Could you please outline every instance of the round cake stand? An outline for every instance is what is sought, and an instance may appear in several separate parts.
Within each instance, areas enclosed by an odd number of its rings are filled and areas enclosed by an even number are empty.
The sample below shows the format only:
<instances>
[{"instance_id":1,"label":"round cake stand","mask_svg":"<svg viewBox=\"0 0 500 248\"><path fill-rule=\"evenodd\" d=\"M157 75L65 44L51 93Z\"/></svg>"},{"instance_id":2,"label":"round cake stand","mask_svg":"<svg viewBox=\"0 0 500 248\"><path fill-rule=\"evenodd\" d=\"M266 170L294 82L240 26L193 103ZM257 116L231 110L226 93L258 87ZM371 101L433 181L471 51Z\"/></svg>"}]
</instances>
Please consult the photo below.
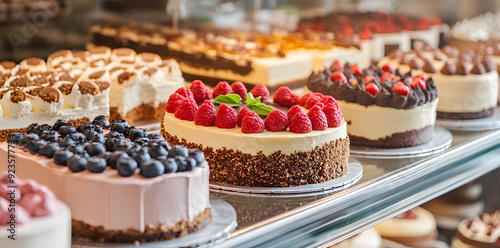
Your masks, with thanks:
<instances>
[{"instance_id":1,"label":"round cake stand","mask_svg":"<svg viewBox=\"0 0 500 248\"><path fill-rule=\"evenodd\" d=\"M486 131L491 130L500 129L500 107L496 107L494 110L493 115L485 118L469 120L455 120L441 119L437 119L436 124L443 127L451 130L462 131Z\"/></svg>"},{"instance_id":2,"label":"round cake stand","mask_svg":"<svg viewBox=\"0 0 500 248\"><path fill-rule=\"evenodd\" d=\"M351 155L358 157L383 158L402 158L426 156L434 154L442 151L448 149L451 145L453 137L451 133L447 130L439 127L435 127L432 140L429 143L413 147L392 149L382 149L362 147L351 146Z\"/></svg>"},{"instance_id":3,"label":"round cake stand","mask_svg":"<svg viewBox=\"0 0 500 248\"><path fill-rule=\"evenodd\" d=\"M236 219L236 211L230 204L216 197L210 196L210 203L212 207L212 220L208 225L199 231L187 235L182 237L170 240L155 242L149 242L137 244L111 243L99 243L73 237L72 248L95 248L100 247L133 248L143 248L141 247L151 248L155 247L162 248L187 247L198 247L211 246L220 243L226 239L229 234L233 231L237 224Z\"/></svg>"},{"instance_id":4,"label":"round cake stand","mask_svg":"<svg viewBox=\"0 0 500 248\"><path fill-rule=\"evenodd\" d=\"M210 189L215 192L222 192L232 194L251 194L252 196L275 197L300 197L321 194L334 192L351 186L357 182L362 177L363 167L359 162L351 158L347 164L348 170L346 174L342 176L323 183L311 184L288 187L257 187L241 186L219 183L210 182Z\"/></svg>"}]
</instances>

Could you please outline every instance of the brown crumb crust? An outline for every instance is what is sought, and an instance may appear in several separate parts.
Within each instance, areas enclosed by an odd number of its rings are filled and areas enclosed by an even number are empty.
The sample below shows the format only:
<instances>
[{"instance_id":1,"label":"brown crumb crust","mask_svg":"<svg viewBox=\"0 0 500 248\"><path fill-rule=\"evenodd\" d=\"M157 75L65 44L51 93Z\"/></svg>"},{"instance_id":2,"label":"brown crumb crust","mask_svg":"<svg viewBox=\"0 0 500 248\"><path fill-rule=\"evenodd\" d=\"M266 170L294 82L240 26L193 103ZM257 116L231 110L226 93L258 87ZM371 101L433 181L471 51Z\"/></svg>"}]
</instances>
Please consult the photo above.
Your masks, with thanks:
<instances>
[{"instance_id":1,"label":"brown crumb crust","mask_svg":"<svg viewBox=\"0 0 500 248\"><path fill-rule=\"evenodd\" d=\"M11 92L11 100L14 104L15 103L21 102L26 100L28 96L27 93L21 90L16 89Z\"/></svg>"},{"instance_id":2,"label":"brown crumb crust","mask_svg":"<svg viewBox=\"0 0 500 248\"><path fill-rule=\"evenodd\" d=\"M18 129L10 129L0 130L0 142L6 142L8 138L8 134L9 135L16 132L26 132L26 128L20 128ZM88 122L90 122L90 119L86 117L76 120L70 120L66 122L71 123L74 127L78 127L81 123Z\"/></svg>"},{"instance_id":3,"label":"brown crumb crust","mask_svg":"<svg viewBox=\"0 0 500 248\"><path fill-rule=\"evenodd\" d=\"M99 88L94 83L87 81L79 81L79 90L81 93L82 94L86 94L95 95L99 93Z\"/></svg>"},{"instance_id":4,"label":"brown crumb crust","mask_svg":"<svg viewBox=\"0 0 500 248\"><path fill-rule=\"evenodd\" d=\"M428 126L421 129L408 131L399 133L395 133L388 137L382 138L375 140L371 140L361 137L350 134L349 136L351 140L351 145L356 146L364 147L383 148L400 148L411 147L420 145L425 144L431 141L433 136L434 130L434 126Z\"/></svg>"},{"instance_id":5,"label":"brown crumb crust","mask_svg":"<svg viewBox=\"0 0 500 248\"><path fill-rule=\"evenodd\" d=\"M106 71L104 70L100 70L102 71L98 71L91 73L88 77L91 79L96 79L100 77L105 74Z\"/></svg>"},{"instance_id":6,"label":"brown crumb crust","mask_svg":"<svg viewBox=\"0 0 500 248\"><path fill-rule=\"evenodd\" d=\"M132 229L127 229L126 231L110 230L106 230L101 226L95 227L78 220L72 220L72 236L102 242L126 243L139 242L147 242L168 240L183 236L200 230L211 222L211 216L212 210L208 207L205 211L197 215L193 220L189 222L185 220L178 222L175 226L168 228L164 225L160 224L156 227L151 224L147 225L144 232Z\"/></svg>"},{"instance_id":7,"label":"brown crumb crust","mask_svg":"<svg viewBox=\"0 0 500 248\"><path fill-rule=\"evenodd\" d=\"M349 137L333 140L321 147L317 146L314 150L306 152L296 152L289 155L283 154L279 151L275 152L270 155L264 155L261 151L256 155L247 154L231 149L216 149L189 142L176 136L171 135L164 129L162 121L161 135L172 145L183 145L190 148L198 148L203 151L210 166L210 181L214 182L245 186L262 187L285 187L325 182L339 177L348 172L347 163L349 156Z\"/></svg>"},{"instance_id":8,"label":"brown crumb crust","mask_svg":"<svg viewBox=\"0 0 500 248\"><path fill-rule=\"evenodd\" d=\"M127 120L129 123L133 124L133 122L143 120L162 120L164 115L165 111L166 102L162 102L156 106L152 103L142 104L139 106L134 108L128 112L127 112L125 116L120 115L116 107L110 107L110 120L118 118Z\"/></svg>"},{"instance_id":9,"label":"brown crumb crust","mask_svg":"<svg viewBox=\"0 0 500 248\"><path fill-rule=\"evenodd\" d=\"M65 83L61 84L58 88L64 95L69 95L72 91L72 89L74 85L73 83Z\"/></svg>"},{"instance_id":10,"label":"brown crumb crust","mask_svg":"<svg viewBox=\"0 0 500 248\"><path fill-rule=\"evenodd\" d=\"M11 82L10 81L10 86L13 87L23 87L32 86L32 85L30 81L27 76L23 75L24 76L20 76L13 78Z\"/></svg>"},{"instance_id":11,"label":"brown crumb crust","mask_svg":"<svg viewBox=\"0 0 500 248\"><path fill-rule=\"evenodd\" d=\"M461 113L443 112L437 112L437 118L444 119L464 120L477 119L483 118L491 116L494 112L494 108L490 108L479 112L465 112Z\"/></svg>"},{"instance_id":12,"label":"brown crumb crust","mask_svg":"<svg viewBox=\"0 0 500 248\"><path fill-rule=\"evenodd\" d=\"M110 87L110 83L106 81L94 81L94 82L99 88L99 89L101 92L109 88Z\"/></svg>"},{"instance_id":13,"label":"brown crumb crust","mask_svg":"<svg viewBox=\"0 0 500 248\"><path fill-rule=\"evenodd\" d=\"M59 93L57 89L50 87L42 87L42 89L38 92L38 96L44 101L50 103L55 102L59 102Z\"/></svg>"}]
</instances>

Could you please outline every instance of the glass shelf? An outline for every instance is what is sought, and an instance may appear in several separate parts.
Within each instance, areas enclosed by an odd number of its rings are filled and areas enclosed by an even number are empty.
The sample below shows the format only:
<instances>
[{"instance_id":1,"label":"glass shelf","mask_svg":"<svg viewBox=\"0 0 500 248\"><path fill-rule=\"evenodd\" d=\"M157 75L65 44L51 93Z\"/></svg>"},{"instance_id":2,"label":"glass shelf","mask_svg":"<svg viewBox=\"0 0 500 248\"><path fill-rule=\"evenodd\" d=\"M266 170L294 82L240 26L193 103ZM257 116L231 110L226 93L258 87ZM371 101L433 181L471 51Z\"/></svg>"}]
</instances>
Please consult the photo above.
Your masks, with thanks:
<instances>
[{"instance_id":1,"label":"glass shelf","mask_svg":"<svg viewBox=\"0 0 500 248\"><path fill-rule=\"evenodd\" d=\"M326 247L347 238L462 185L467 183L495 169L500 167L500 130L496 131L468 132L452 131L453 137L452 147L440 153L425 157L407 158L387 158L381 159L351 156L363 164L363 177L353 186L338 192L302 197L274 197L254 195L237 195L220 192L212 192L212 194L230 203L236 210L238 227L220 247Z\"/></svg>"}]
</instances>

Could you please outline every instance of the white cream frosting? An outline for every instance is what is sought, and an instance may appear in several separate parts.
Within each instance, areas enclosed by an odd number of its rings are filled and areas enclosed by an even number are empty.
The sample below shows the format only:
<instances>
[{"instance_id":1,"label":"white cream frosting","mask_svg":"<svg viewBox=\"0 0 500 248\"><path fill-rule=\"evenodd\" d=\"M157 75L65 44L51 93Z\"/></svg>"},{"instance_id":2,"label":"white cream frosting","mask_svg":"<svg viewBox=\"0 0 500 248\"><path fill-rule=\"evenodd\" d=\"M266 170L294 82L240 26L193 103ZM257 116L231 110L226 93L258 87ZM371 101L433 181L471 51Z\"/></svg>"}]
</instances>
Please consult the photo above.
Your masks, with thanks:
<instances>
[{"instance_id":1,"label":"white cream frosting","mask_svg":"<svg viewBox=\"0 0 500 248\"><path fill-rule=\"evenodd\" d=\"M31 112L32 108L32 104L27 97L26 100L17 102L17 103L12 102L11 97L13 91L9 89L4 95L0 101L0 105L2 106L3 114L3 118L8 117L14 117L12 118L22 117L27 115Z\"/></svg>"},{"instance_id":2,"label":"white cream frosting","mask_svg":"<svg viewBox=\"0 0 500 248\"><path fill-rule=\"evenodd\" d=\"M458 228L458 232L468 239L478 242L491 243L495 243L500 237L500 210L495 211L497 212L491 213L484 213L479 217L475 217L469 220L464 220L459 223ZM489 223L498 225L490 230L491 226L492 227ZM469 229L468 227L468 222L471 221ZM491 232L489 236L487 232Z\"/></svg>"},{"instance_id":3,"label":"white cream frosting","mask_svg":"<svg viewBox=\"0 0 500 248\"><path fill-rule=\"evenodd\" d=\"M239 127L228 129L219 128L215 126L198 126L192 121L181 120L175 117L173 113L165 113L163 123L164 129L171 135L177 136L181 139L215 149L222 149L224 148L237 150L248 154L255 155L260 152L267 156L280 150L282 154L290 155L295 152L311 151L318 146L323 147L327 142L347 137L346 124L344 121L338 128L328 128L323 131L312 130L310 133L294 133L290 131L275 132L265 131L261 133L244 134Z\"/></svg>"},{"instance_id":4,"label":"white cream frosting","mask_svg":"<svg viewBox=\"0 0 500 248\"><path fill-rule=\"evenodd\" d=\"M347 128L348 134L372 140L389 137L393 134L414 130L418 130L430 126L434 126L436 119L436 108L438 103L438 99L433 101L410 109L398 109L387 107L382 107L375 105L365 106L355 103L351 103L343 101L339 101L339 105L341 109L346 122L350 123Z\"/></svg>"},{"instance_id":5,"label":"white cream frosting","mask_svg":"<svg viewBox=\"0 0 500 248\"><path fill-rule=\"evenodd\" d=\"M101 226L107 230L119 230L124 231L130 228L143 232L149 223L156 227L161 224L171 227L182 220L191 221L198 215L210 207L209 198L209 167L205 161L201 167L196 167L193 171L164 174L154 178L145 178L139 175L138 171L130 177L122 177L118 175L117 171L108 167L103 173L97 174L86 171L75 173L71 172L67 166L59 166L53 163L54 160L32 155L17 148L16 153L17 163L31 168L28 170L18 170L16 174L20 178L34 178L40 183L48 186L60 200L67 204L71 210L73 219L82 221L93 226ZM0 161L7 161L7 144L3 142L0 146ZM0 169L5 171L6 167Z\"/></svg>"},{"instance_id":6,"label":"white cream frosting","mask_svg":"<svg viewBox=\"0 0 500 248\"><path fill-rule=\"evenodd\" d=\"M410 37L410 39L423 41L424 42L429 45L433 47L438 47L439 43L439 30L430 28L431 29L421 30L405 30L404 32L408 33ZM412 47L415 49L419 49L422 47Z\"/></svg>"},{"instance_id":7,"label":"white cream frosting","mask_svg":"<svg viewBox=\"0 0 500 248\"><path fill-rule=\"evenodd\" d=\"M380 235L374 228L371 228L367 230L363 232L362 232L355 236L350 238L330 247L331 248L381 248L382 246L382 239Z\"/></svg>"},{"instance_id":8,"label":"white cream frosting","mask_svg":"<svg viewBox=\"0 0 500 248\"><path fill-rule=\"evenodd\" d=\"M487 13L480 15L470 19L465 19L458 22L452 27L450 33L452 37L463 40L474 41L476 42L481 40L498 39L500 28L500 12L492 13L487 11Z\"/></svg>"},{"instance_id":9,"label":"white cream frosting","mask_svg":"<svg viewBox=\"0 0 500 248\"><path fill-rule=\"evenodd\" d=\"M32 103L32 111L39 111L44 112L51 115L57 115L61 113L63 106L63 100L62 102L63 97L62 93L60 91L56 89L57 93L59 96L59 101L49 102L44 101L41 97L28 94L29 101Z\"/></svg>"},{"instance_id":10,"label":"white cream frosting","mask_svg":"<svg viewBox=\"0 0 500 248\"><path fill-rule=\"evenodd\" d=\"M374 227L378 231L382 237L416 237L428 235L435 231L437 226L436 221L433 215L425 209L417 207L415 211L417 217L413 219L393 218Z\"/></svg>"},{"instance_id":11,"label":"white cream frosting","mask_svg":"<svg viewBox=\"0 0 500 248\"><path fill-rule=\"evenodd\" d=\"M9 233L6 226L2 226L0 230L0 247L5 248L28 248L39 247L43 244L50 244L50 248L66 248L71 246L71 213L67 205L57 200L56 207L56 211L50 216L31 218L29 222L21 225L16 225L16 231L15 240L8 239Z\"/></svg>"},{"instance_id":12,"label":"white cream frosting","mask_svg":"<svg viewBox=\"0 0 500 248\"><path fill-rule=\"evenodd\" d=\"M400 32L396 33L376 33L372 34L373 38L377 38L383 40L384 45L393 45L397 44L398 45L400 50L405 51L407 51L411 49L411 39L408 33Z\"/></svg>"}]
</instances>

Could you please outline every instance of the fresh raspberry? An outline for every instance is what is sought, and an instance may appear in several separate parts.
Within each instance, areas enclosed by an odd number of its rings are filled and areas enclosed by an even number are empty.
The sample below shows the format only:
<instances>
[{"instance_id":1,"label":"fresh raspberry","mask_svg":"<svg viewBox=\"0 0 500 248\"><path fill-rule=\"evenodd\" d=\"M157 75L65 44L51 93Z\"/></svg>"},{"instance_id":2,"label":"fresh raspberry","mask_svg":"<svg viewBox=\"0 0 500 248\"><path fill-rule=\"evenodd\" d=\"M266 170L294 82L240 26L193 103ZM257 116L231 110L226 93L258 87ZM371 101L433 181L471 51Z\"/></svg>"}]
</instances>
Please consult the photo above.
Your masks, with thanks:
<instances>
[{"instance_id":1,"label":"fresh raspberry","mask_svg":"<svg viewBox=\"0 0 500 248\"><path fill-rule=\"evenodd\" d=\"M360 39L363 40L371 40L372 38L372 33L369 28L365 28L361 31L360 35Z\"/></svg>"},{"instance_id":2,"label":"fresh raspberry","mask_svg":"<svg viewBox=\"0 0 500 248\"><path fill-rule=\"evenodd\" d=\"M173 93L169 98L166 105L166 111L169 113L175 113L176 110L180 104L184 99L185 98L177 93Z\"/></svg>"},{"instance_id":3,"label":"fresh raspberry","mask_svg":"<svg viewBox=\"0 0 500 248\"><path fill-rule=\"evenodd\" d=\"M314 94L309 97L309 99L308 97L305 103L305 108L308 109L312 108L316 103L321 102L322 98L322 95L320 96L316 94Z\"/></svg>"},{"instance_id":4,"label":"fresh raspberry","mask_svg":"<svg viewBox=\"0 0 500 248\"><path fill-rule=\"evenodd\" d=\"M256 98L260 96L261 98L260 97L261 102L262 102L266 101L269 97L270 94L268 88L263 84L258 84L249 92L253 94L254 98Z\"/></svg>"},{"instance_id":5,"label":"fresh raspberry","mask_svg":"<svg viewBox=\"0 0 500 248\"><path fill-rule=\"evenodd\" d=\"M423 89L425 88L425 82L420 78L415 77L410 85L412 89L416 89L414 88L418 85L421 89Z\"/></svg>"},{"instance_id":6,"label":"fresh raspberry","mask_svg":"<svg viewBox=\"0 0 500 248\"><path fill-rule=\"evenodd\" d=\"M293 92L287 87L285 86L281 86L275 93L273 97L273 101L276 103L286 106L290 106L297 105L299 102L300 98L297 94Z\"/></svg>"},{"instance_id":7,"label":"fresh raspberry","mask_svg":"<svg viewBox=\"0 0 500 248\"><path fill-rule=\"evenodd\" d=\"M322 106L318 104L319 105L316 105L308 111L307 115L309 118L312 124L312 129L315 130L325 130L328 128L328 124L326 116L322 110Z\"/></svg>"},{"instance_id":8,"label":"fresh raspberry","mask_svg":"<svg viewBox=\"0 0 500 248\"><path fill-rule=\"evenodd\" d=\"M363 72L363 71L357 64L353 64L355 65L350 66L350 69L355 75L360 76Z\"/></svg>"},{"instance_id":9,"label":"fresh raspberry","mask_svg":"<svg viewBox=\"0 0 500 248\"><path fill-rule=\"evenodd\" d=\"M238 81L237 82L233 82L231 85L232 91L234 94L238 94L244 101L246 99L247 91L247 90L243 83Z\"/></svg>"},{"instance_id":10,"label":"fresh raspberry","mask_svg":"<svg viewBox=\"0 0 500 248\"><path fill-rule=\"evenodd\" d=\"M325 104L321 102L319 102L315 104L311 109L315 107L319 107L321 110L325 105Z\"/></svg>"},{"instance_id":11,"label":"fresh raspberry","mask_svg":"<svg viewBox=\"0 0 500 248\"><path fill-rule=\"evenodd\" d=\"M311 121L307 115L306 114L302 112L297 112L291 119L289 124L289 128L291 132L296 133L308 133L312 130L312 126Z\"/></svg>"},{"instance_id":12,"label":"fresh raspberry","mask_svg":"<svg viewBox=\"0 0 500 248\"><path fill-rule=\"evenodd\" d=\"M339 127L343 119L342 113L340 108L337 101L337 103L329 103L324 106L322 110L324 113L327 119L328 127Z\"/></svg>"},{"instance_id":13,"label":"fresh raspberry","mask_svg":"<svg viewBox=\"0 0 500 248\"><path fill-rule=\"evenodd\" d=\"M419 78L425 82L427 79L427 75L425 74L421 74L417 75L413 78Z\"/></svg>"},{"instance_id":14,"label":"fresh raspberry","mask_svg":"<svg viewBox=\"0 0 500 248\"><path fill-rule=\"evenodd\" d=\"M379 91L379 87L374 83L368 83L370 84L366 85L365 90L366 91L372 95L373 96Z\"/></svg>"},{"instance_id":15,"label":"fresh raspberry","mask_svg":"<svg viewBox=\"0 0 500 248\"><path fill-rule=\"evenodd\" d=\"M215 98L220 95L224 95L233 94L232 89L226 81L220 81L215 87L212 92L213 98Z\"/></svg>"},{"instance_id":16,"label":"fresh raspberry","mask_svg":"<svg viewBox=\"0 0 500 248\"><path fill-rule=\"evenodd\" d=\"M343 71L343 67L344 67L342 63L338 60L335 60L330 67L330 71Z\"/></svg>"},{"instance_id":17,"label":"fresh raspberry","mask_svg":"<svg viewBox=\"0 0 500 248\"><path fill-rule=\"evenodd\" d=\"M185 98L187 97L190 98L194 99L193 93L189 90L184 87L182 87L178 89L174 92L177 93Z\"/></svg>"},{"instance_id":18,"label":"fresh raspberry","mask_svg":"<svg viewBox=\"0 0 500 248\"><path fill-rule=\"evenodd\" d=\"M387 78L392 82L395 82L396 80L396 76L390 72L388 71L386 72L381 76L380 81L382 81Z\"/></svg>"},{"instance_id":19,"label":"fresh raspberry","mask_svg":"<svg viewBox=\"0 0 500 248\"><path fill-rule=\"evenodd\" d=\"M213 126L215 123L215 116L216 116L215 112L215 108L212 102L208 100L205 100L201 106L198 109L195 116L194 121L196 125L207 126Z\"/></svg>"},{"instance_id":20,"label":"fresh raspberry","mask_svg":"<svg viewBox=\"0 0 500 248\"><path fill-rule=\"evenodd\" d=\"M238 127L241 127L243 118L244 118L247 112L253 112L246 107L243 107L239 112L237 116L237 121Z\"/></svg>"},{"instance_id":21,"label":"fresh raspberry","mask_svg":"<svg viewBox=\"0 0 500 248\"><path fill-rule=\"evenodd\" d=\"M288 110L287 115L288 121L289 121L293 118L295 114L299 112L303 112L301 108L299 107L301 106L295 105L293 107Z\"/></svg>"},{"instance_id":22,"label":"fresh raspberry","mask_svg":"<svg viewBox=\"0 0 500 248\"><path fill-rule=\"evenodd\" d=\"M403 96L407 96L409 94L409 90L408 86L407 86L403 83L402 82L398 82L394 88L393 89L393 93L400 92Z\"/></svg>"},{"instance_id":23,"label":"fresh raspberry","mask_svg":"<svg viewBox=\"0 0 500 248\"><path fill-rule=\"evenodd\" d=\"M242 121L241 131L244 133L261 133L264 131L265 127L264 122L255 112L251 111L249 113L248 111Z\"/></svg>"},{"instance_id":24,"label":"fresh raspberry","mask_svg":"<svg viewBox=\"0 0 500 248\"><path fill-rule=\"evenodd\" d=\"M225 104L221 104L218 109L216 116L216 118L215 125L219 128L234 128L237 124L237 120L238 120L236 111L232 108Z\"/></svg>"},{"instance_id":25,"label":"fresh raspberry","mask_svg":"<svg viewBox=\"0 0 500 248\"><path fill-rule=\"evenodd\" d=\"M327 95L326 95L322 97L321 101L324 105L325 104L332 102L336 102L336 99L334 97Z\"/></svg>"},{"instance_id":26,"label":"fresh raspberry","mask_svg":"<svg viewBox=\"0 0 500 248\"><path fill-rule=\"evenodd\" d=\"M386 63L386 64L382 66L382 70L385 72L389 72L393 71L393 68L391 64L390 63Z\"/></svg>"},{"instance_id":27,"label":"fresh raspberry","mask_svg":"<svg viewBox=\"0 0 500 248\"><path fill-rule=\"evenodd\" d=\"M330 77L332 81L341 80L342 83L346 83L347 82L347 78L346 77L342 71L334 71L330 76Z\"/></svg>"},{"instance_id":28,"label":"fresh raspberry","mask_svg":"<svg viewBox=\"0 0 500 248\"><path fill-rule=\"evenodd\" d=\"M372 77L374 76L368 75L366 76L365 76L363 80L365 84L367 84L375 79Z\"/></svg>"},{"instance_id":29,"label":"fresh raspberry","mask_svg":"<svg viewBox=\"0 0 500 248\"><path fill-rule=\"evenodd\" d=\"M202 81L198 80L194 80L189 88L189 89L192 93L196 102L203 102L203 101L212 99L212 93L211 89L204 85Z\"/></svg>"},{"instance_id":30,"label":"fresh raspberry","mask_svg":"<svg viewBox=\"0 0 500 248\"><path fill-rule=\"evenodd\" d=\"M299 100L299 101L298 105L303 106L305 106L305 103L309 97L314 95L314 94L310 92L302 96Z\"/></svg>"},{"instance_id":31,"label":"fresh raspberry","mask_svg":"<svg viewBox=\"0 0 500 248\"><path fill-rule=\"evenodd\" d=\"M282 111L278 109L276 109L269 113L264 122L265 124L265 129L269 131L274 132L284 131L288 128L289 122L289 121L286 114Z\"/></svg>"},{"instance_id":32,"label":"fresh raspberry","mask_svg":"<svg viewBox=\"0 0 500 248\"><path fill-rule=\"evenodd\" d=\"M194 99L190 98L185 98L180 104L176 110L175 113L175 117L180 119L183 120L193 121L195 117L198 107Z\"/></svg>"}]
</instances>

